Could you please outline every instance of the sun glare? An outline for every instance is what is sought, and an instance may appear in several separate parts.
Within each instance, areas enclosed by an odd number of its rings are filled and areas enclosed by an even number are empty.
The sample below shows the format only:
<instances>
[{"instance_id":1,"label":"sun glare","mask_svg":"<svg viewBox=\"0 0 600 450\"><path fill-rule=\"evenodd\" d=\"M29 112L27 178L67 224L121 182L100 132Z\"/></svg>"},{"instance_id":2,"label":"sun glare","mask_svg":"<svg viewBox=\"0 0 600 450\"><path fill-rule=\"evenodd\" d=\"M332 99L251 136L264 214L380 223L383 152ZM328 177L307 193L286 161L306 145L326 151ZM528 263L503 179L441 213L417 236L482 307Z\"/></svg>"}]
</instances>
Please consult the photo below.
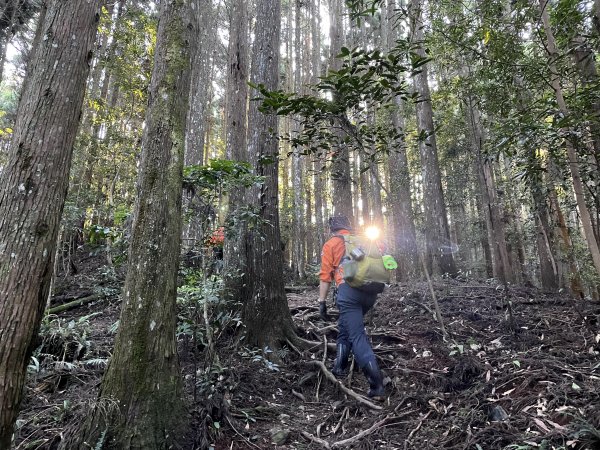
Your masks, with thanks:
<instances>
[{"instance_id":1,"label":"sun glare","mask_svg":"<svg viewBox=\"0 0 600 450\"><path fill-rule=\"evenodd\" d=\"M374 226L369 226L365 231L365 233L368 239L373 240L377 240L380 236L380 229Z\"/></svg>"}]
</instances>

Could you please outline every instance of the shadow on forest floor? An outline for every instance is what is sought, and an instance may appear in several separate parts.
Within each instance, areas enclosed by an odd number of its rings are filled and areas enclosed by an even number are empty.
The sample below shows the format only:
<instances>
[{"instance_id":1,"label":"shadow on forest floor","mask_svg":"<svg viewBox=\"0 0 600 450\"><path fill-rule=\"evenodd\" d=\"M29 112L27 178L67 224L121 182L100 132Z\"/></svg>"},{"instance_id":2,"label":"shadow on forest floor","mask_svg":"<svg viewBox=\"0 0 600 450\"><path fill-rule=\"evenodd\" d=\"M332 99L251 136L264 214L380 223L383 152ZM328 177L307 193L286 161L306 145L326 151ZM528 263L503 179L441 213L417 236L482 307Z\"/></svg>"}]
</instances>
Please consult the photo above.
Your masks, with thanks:
<instances>
[{"instance_id":1,"label":"shadow on forest floor","mask_svg":"<svg viewBox=\"0 0 600 450\"><path fill-rule=\"evenodd\" d=\"M571 449L600 449L600 304L575 302L563 295L549 295L530 288L511 287L509 292L514 322L510 323L503 291L490 284L474 282L440 281L435 286L450 339L444 341L429 306L430 302L427 284L395 285L385 291L365 322L385 376L387 400L376 410L348 395L327 379L313 362L325 359L327 367L331 367L335 353L325 345L335 343L336 324L321 322L316 306L317 288L288 295L288 300L300 337L322 343L301 354L289 348L278 355L285 363L274 366L259 355L233 348L230 338L218 342L219 361L204 378L193 375L203 369L184 339L180 344L180 353L192 411L193 429L179 448L256 448L308 449L329 448L385 449ZM60 302L83 296L92 288L103 288L106 298L54 316L46 332L52 334L29 367L30 376L19 421L16 449L55 449L65 428L76 425L95 398L111 350L118 313L119 274L107 273L103 266L91 263L88 269L62 283ZM364 376L356 369L342 382L356 394L365 395L367 388ZM64 336L77 336L64 345ZM197 387L194 403L193 386Z\"/></svg>"}]
</instances>

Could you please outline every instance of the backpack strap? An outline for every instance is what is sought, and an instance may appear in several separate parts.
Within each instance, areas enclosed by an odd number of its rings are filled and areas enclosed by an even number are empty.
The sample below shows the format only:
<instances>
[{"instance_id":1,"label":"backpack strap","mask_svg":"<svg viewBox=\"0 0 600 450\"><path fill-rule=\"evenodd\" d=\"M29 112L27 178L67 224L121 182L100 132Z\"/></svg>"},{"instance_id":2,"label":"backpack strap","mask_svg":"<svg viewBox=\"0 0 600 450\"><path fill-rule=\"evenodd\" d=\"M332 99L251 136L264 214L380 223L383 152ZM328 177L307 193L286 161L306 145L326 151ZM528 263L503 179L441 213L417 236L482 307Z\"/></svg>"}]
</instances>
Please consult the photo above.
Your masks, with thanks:
<instances>
[{"instance_id":1,"label":"backpack strap","mask_svg":"<svg viewBox=\"0 0 600 450\"><path fill-rule=\"evenodd\" d=\"M334 234L333 237L336 237L342 239L344 245L344 247L347 241L347 237L351 235L347 234L341 234L337 233L339 234ZM340 266L338 265L336 266L334 266L334 273L337 273L339 269ZM340 261L340 265L341 263L347 255L346 250Z\"/></svg>"}]
</instances>

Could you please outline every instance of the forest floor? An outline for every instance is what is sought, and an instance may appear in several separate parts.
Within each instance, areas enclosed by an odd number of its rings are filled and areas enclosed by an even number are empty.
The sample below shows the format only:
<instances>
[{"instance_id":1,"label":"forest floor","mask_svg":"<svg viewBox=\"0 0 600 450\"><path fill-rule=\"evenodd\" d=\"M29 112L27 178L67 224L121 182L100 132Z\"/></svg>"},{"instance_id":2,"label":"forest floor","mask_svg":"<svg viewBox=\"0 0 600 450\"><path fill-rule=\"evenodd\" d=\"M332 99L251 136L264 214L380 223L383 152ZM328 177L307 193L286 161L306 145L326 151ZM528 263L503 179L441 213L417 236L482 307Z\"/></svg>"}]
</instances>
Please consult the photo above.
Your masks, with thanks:
<instances>
[{"instance_id":1,"label":"forest floor","mask_svg":"<svg viewBox=\"0 0 600 450\"><path fill-rule=\"evenodd\" d=\"M278 365L264 358L261 352L242 348L230 333L217 336L217 354L208 365L205 352L194 345L187 326L179 326L180 355L193 426L181 440L181 449L209 448L300 449L339 448L374 449L600 449L600 303L575 302L564 295L548 295L534 289L511 286L507 292L490 282L439 280L434 286L449 336L445 339L433 314L428 284L395 285L387 289L365 321L386 379L386 401L371 403L364 396L368 387L363 375L356 369L341 384L328 378L320 362L330 369L335 353L336 323L320 321L316 306L317 288L299 289L287 297L300 337L315 342L313 349L287 348L277 354ZM96 396L114 339L119 312L119 291L123 274L107 269L99 258L89 257L79 263L80 273L59 281L53 305L100 294L99 299L46 318L42 327L42 341L29 368L30 375L15 440L15 449L55 449L66 429L76 427Z\"/></svg>"}]
</instances>

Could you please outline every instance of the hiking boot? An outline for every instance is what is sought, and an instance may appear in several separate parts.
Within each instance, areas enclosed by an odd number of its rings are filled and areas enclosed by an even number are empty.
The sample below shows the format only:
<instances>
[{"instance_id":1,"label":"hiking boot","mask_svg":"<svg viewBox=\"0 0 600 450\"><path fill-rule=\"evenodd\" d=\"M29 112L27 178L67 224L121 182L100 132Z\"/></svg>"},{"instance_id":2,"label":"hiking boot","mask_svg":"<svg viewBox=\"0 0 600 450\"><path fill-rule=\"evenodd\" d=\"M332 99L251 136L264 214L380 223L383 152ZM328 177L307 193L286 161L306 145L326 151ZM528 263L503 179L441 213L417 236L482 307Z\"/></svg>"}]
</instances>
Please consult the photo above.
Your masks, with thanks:
<instances>
[{"instance_id":1,"label":"hiking boot","mask_svg":"<svg viewBox=\"0 0 600 450\"><path fill-rule=\"evenodd\" d=\"M383 400L385 393L383 383L383 376L381 372L375 359L371 359L363 368L363 372L369 382L370 388L367 394L369 398L373 398L379 400Z\"/></svg>"},{"instance_id":2,"label":"hiking boot","mask_svg":"<svg viewBox=\"0 0 600 450\"><path fill-rule=\"evenodd\" d=\"M345 377L347 374L348 361L350 353L350 346L346 344L339 343L337 346L337 353L332 370L332 372L336 377L341 378Z\"/></svg>"}]
</instances>

